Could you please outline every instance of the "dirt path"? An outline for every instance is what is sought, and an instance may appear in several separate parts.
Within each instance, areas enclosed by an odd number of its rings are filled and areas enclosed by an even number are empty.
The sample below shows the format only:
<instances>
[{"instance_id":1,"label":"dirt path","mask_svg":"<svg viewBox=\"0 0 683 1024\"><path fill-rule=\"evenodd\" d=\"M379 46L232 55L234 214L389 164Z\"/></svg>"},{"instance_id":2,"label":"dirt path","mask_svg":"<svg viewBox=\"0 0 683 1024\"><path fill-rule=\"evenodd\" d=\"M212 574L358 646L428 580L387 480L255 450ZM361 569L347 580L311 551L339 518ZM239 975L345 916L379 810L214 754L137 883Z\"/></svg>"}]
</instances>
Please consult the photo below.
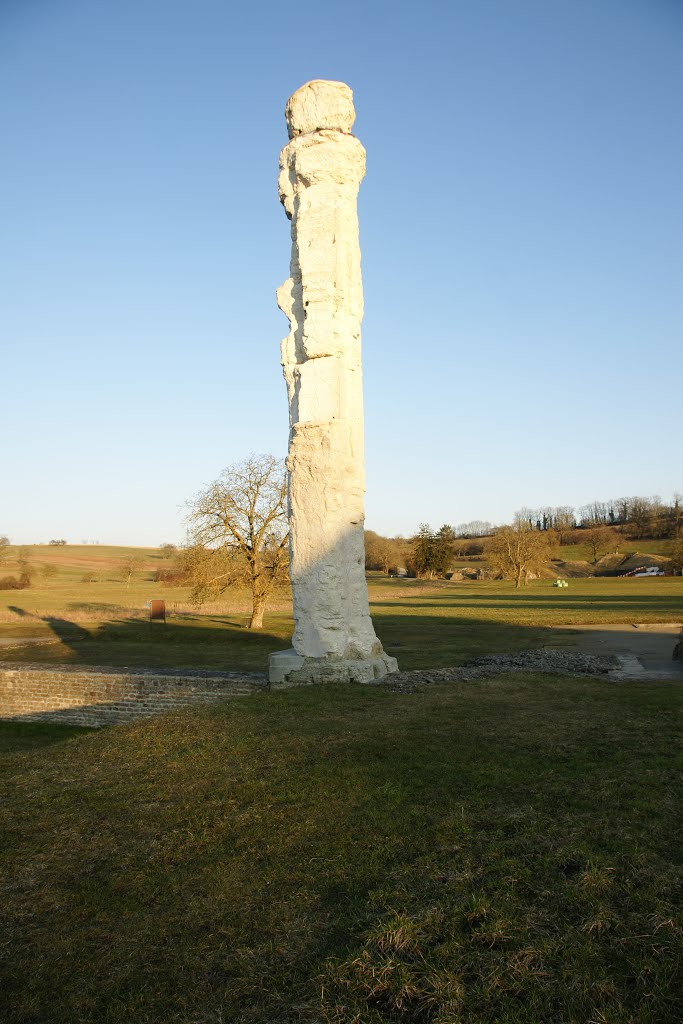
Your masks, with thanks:
<instances>
[{"instance_id":1,"label":"dirt path","mask_svg":"<svg viewBox=\"0 0 683 1024\"><path fill-rule=\"evenodd\" d=\"M554 632L570 647L587 654L614 655L620 659L622 671L628 675L655 675L683 679L683 661L673 661L672 656L674 647L681 635L681 623L646 624L626 624L574 625L555 628Z\"/></svg>"}]
</instances>

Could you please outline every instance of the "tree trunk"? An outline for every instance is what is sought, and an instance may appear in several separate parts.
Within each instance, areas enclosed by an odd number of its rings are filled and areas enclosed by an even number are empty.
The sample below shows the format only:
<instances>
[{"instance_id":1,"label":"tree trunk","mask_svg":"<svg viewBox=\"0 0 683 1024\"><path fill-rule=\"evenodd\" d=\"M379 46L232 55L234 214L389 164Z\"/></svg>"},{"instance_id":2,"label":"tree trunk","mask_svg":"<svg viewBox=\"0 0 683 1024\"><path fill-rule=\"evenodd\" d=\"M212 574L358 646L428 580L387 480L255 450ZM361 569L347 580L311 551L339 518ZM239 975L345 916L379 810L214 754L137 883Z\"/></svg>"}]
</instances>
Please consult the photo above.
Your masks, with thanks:
<instances>
[{"instance_id":1,"label":"tree trunk","mask_svg":"<svg viewBox=\"0 0 683 1024\"><path fill-rule=\"evenodd\" d=\"M263 625L263 620L266 603L266 595L253 595L253 602L252 613L248 629L261 629Z\"/></svg>"}]
</instances>

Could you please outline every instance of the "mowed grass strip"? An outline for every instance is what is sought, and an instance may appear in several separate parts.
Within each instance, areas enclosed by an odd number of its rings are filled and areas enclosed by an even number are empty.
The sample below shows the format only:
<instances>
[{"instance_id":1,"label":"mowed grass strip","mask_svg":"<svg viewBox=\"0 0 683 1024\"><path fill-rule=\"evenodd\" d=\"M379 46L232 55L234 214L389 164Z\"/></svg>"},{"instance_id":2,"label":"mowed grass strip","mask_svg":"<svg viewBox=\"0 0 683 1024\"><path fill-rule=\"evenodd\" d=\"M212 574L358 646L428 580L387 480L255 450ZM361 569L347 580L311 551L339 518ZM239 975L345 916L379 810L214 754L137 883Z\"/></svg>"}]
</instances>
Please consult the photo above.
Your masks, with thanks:
<instances>
[{"instance_id":1,"label":"mowed grass strip","mask_svg":"<svg viewBox=\"0 0 683 1024\"><path fill-rule=\"evenodd\" d=\"M683 622L683 578L678 578L572 580L567 589L555 589L550 581L537 581L517 591L508 581L451 583L446 581L394 580L373 574L368 582L371 610L377 633L388 652L397 656L401 669L445 667L480 654L527 649L561 642L553 630L557 624ZM289 602L278 596L259 633L247 630L249 600L246 591L228 594L236 610L217 615L206 612L172 614L174 588L149 587L137 597L132 596L129 613L113 602L87 604L68 588L59 604L57 591L50 591L53 611L39 611L42 602L37 591L13 592L7 608L12 620L0 622L0 640L11 637L18 643L35 637L57 641L46 645L4 646L0 643L0 662L41 662L125 666L220 668L230 670L266 671L269 653L290 646L293 627ZM166 625L146 622L143 596L165 595L170 614ZM116 584L119 601L125 601L126 585ZM31 593L32 606L23 596Z\"/></svg>"},{"instance_id":2,"label":"mowed grass strip","mask_svg":"<svg viewBox=\"0 0 683 1024\"><path fill-rule=\"evenodd\" d=\"M680 871L680 689L674 683L620 686L600 680L517 675L474 684L432 687L407 696L382 687L315 687L233 701L80 736L2 759L3 962L0 989L7 1024L238 1024L404 1024L548 1024L679 1024L683 1010L683 986L676 972L682 949Z\"/></svg>"}]
</instances>

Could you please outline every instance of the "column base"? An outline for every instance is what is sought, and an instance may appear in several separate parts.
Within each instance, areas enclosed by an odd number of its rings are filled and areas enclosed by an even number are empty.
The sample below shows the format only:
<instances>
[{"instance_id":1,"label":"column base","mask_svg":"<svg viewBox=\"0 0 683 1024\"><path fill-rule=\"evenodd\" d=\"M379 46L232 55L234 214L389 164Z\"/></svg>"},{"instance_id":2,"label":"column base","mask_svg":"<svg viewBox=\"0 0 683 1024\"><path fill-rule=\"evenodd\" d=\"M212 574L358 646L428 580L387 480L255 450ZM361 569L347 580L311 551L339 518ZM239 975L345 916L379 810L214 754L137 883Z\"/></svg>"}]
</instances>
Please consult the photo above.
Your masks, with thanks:
<instances>
[{"instance_id":1,"label":"column base","mask_svg":"<svg viewBox=\"0 0 683 1024\"><path fill-rule=\"evenodd\" d=\"M273 653L269 660L269 679L272 690L326 682L336 683L343 682L374 683L386 675L398 671L397 659L385 654L366 659L347 659L331 657L314 658L301 656L293 649Z\"/></svg>"}]
</instances>

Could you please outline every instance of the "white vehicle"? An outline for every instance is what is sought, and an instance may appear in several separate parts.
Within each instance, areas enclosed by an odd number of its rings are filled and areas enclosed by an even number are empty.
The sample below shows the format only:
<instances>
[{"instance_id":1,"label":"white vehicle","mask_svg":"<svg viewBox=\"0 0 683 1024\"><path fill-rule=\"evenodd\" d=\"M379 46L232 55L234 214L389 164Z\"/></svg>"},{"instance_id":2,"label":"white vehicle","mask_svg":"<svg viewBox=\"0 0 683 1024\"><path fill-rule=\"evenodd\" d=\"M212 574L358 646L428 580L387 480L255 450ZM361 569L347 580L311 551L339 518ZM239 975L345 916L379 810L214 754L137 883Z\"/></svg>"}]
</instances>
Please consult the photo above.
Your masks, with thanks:
<instances>
[{"instance_id":1,"label":"white vehicle","mask_svg":"<svg viewBox=\"0 0 683 1024\"><path fill-rule=\"evenodd\" d=\"M664 576L665 574L661 568L654 566L642 570L634 573L634 577Z\"/></svg>"}]
</instances>

